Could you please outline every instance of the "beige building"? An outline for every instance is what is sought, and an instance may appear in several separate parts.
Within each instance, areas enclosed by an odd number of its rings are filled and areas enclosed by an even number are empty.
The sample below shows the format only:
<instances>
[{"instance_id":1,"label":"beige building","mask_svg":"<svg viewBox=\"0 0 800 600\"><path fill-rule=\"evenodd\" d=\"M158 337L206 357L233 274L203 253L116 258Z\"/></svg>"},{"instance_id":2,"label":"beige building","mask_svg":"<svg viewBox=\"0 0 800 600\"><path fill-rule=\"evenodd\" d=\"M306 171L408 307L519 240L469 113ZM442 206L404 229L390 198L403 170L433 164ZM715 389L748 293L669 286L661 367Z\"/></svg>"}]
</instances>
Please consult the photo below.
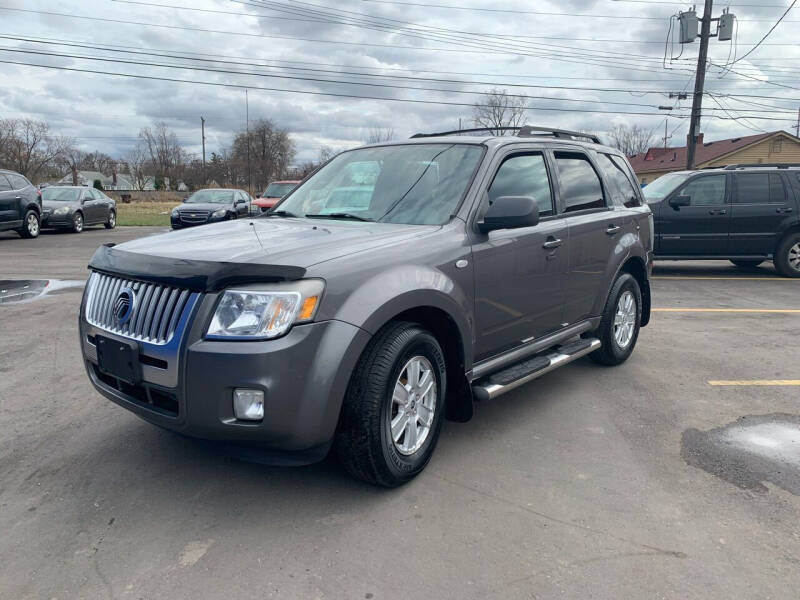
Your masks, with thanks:
<instances>
[{"instance_id":1,"label":"beige building","mask_svg":"<svg viewBox=\"0 0 800 600\"><path fill-rule=\"evenodd\" d=\"M703 134L700 134L696 151L695 168L700 169L726 166L732 164L760 164L765 163L800 164L800 138L781 130L767 133L704 143ZM647 152L629 157L630 162L641 184L648 184L667 172L686 170L686 146L673 148L650 148Z\"/></svg>"}]
</instances>

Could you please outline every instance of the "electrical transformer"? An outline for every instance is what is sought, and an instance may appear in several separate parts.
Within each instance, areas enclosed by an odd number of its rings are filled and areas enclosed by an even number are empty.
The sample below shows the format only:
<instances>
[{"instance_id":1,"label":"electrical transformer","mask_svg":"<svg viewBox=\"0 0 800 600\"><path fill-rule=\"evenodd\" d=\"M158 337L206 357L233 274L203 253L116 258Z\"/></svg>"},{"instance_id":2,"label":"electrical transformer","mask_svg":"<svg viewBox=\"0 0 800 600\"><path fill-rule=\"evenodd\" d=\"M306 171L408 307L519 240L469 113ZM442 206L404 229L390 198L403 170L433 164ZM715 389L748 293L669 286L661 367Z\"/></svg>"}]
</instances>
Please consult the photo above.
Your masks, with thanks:
<instances>
[{"instance_id":1,"label":"electrical transformer","mask_svg":"<svg viewBox=\"0 0 800 600\"><path fill-rule=\"evenodd\" d=\"M735 20L735 15L731 13L724 13L719 17L718 36L718 41L729 41L732 39Z\"/></svg>"},{"instance_id":2,"label":"electrical transformer","mask_svg":"<svg viewBox=\"0 0 800 600\"><path fill-rule=\"evenodd\" d=\"M678 17L679 21L680 39L680 44L692 43L698 35L698 18L695 10L691 10L686 12L681 12Z\"/></svg>"}]
</instances>

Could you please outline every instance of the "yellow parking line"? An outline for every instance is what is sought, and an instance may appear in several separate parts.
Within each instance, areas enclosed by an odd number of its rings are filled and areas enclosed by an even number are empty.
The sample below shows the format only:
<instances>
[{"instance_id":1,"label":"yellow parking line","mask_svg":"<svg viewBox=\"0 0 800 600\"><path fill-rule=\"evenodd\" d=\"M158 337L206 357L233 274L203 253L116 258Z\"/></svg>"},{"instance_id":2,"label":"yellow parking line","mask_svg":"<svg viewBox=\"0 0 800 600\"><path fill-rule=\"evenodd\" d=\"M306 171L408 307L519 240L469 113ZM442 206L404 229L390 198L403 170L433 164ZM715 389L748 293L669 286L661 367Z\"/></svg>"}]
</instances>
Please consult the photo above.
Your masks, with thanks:
<instances>
[{"instance_id":1,"label":"yellow parking line","mask_svg":"<svg viewBox=\"0 0 800 600\"><path fill-rule=\"evenodd\" d=\"M707 382L713 386L800 386L800 380L711 380Z\"/></svg>"},{"instance_id":2,"label":"yellow parking line","mask_svg":"<svg viewBox=\"0 0 800 600\"><path fill-rule=\"evenodd\" d=\"M790 314L800 313L800 309L753 309L731 308L652 308L651 312L667 312L690 313L767 313Z\"/></svg>"},{"instance_id":3,"label":"yellow parking line","mask_svg":"<svg viewBox=\"0 0 800 600\"><path fill-rule=\"evenodd\" d=\"M662 280L746 280L753 281L757 280L772 281L777 281L796 282L800 283L800 279L781 277L728 277L706 276L651 276L651 279Z\"/></svg>"}]
</instances>

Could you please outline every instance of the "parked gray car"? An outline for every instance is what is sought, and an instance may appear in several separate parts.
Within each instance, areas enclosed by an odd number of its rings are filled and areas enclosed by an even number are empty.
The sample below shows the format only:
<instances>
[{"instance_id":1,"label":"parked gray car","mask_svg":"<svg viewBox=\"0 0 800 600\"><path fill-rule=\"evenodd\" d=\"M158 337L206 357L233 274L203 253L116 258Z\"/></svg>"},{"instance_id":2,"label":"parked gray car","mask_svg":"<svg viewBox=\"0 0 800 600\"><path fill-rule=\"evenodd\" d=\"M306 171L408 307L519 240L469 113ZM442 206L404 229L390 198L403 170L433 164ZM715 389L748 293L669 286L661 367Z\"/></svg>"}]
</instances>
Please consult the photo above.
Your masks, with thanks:
<instances>
[{"instance_id":1,"label":"parked gray car","mask_svg":"<svg viewBox=\"0 0 800 600\"><path fill-rule=\"evenodd\" d=\"M88 376L101 394L154 424L182 433L259 451L261 459L295 465L320 460L333 448L348 472L371 483L395 487L418 474L431 458L444 418L463 422L472 416L473 402L489 400L587 354L600 364L617 365L631 356L641 326L649 322L653 221L625 157L584 134L524 127L514 137L484 137L436 134L344 152L310 177L266 215L103 246L94 255L80 313L80 340Z\"/></svg>"},{"instance_id":2,"label":"parked gray car","mask_svg":"<svg viewBox=\"0 0 800 600\"><path fill-rule=\"evenodd\" d=\"M98 189L81 186L49 186L42 191L43 205L42 228L66 229L75 233L81 233L85 226L102 224L108 229L113 229L116 225L116 205L115 200L107 196Z\"/></svg>"},{"instance_id":3,"label":"parked gray car","mask_svg":"<svg viewBox=\"0 0 800 600\"><path fill-rule=\"evenodd\" d=\"M0 170L0 231L16 230L22 238L37 238L40 232L42 205L41 192L22 175L12 171Z\"/></svg>"}]
</instances>

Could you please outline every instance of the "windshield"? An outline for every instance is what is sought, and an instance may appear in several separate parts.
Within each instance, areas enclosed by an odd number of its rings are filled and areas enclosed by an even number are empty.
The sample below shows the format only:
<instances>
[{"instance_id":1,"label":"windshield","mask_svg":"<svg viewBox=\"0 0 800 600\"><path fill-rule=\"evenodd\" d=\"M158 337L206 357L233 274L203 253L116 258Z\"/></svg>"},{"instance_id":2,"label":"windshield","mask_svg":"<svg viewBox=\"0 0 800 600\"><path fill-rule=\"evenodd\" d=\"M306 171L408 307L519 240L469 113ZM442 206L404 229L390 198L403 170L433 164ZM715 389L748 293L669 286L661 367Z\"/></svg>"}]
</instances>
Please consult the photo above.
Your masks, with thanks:
<instances>
[{"instance_id":1,"label":"windshield","mask_svg":"<svg viewBox=\"0 0 800 600\"><path fill-rule=\"evenodd\" d=\"M42 201L59 202L76 202L79 198L81 190L74 188L61 188L49 187L42 190Z\"/></svg>"},{"instance_id":2,"label":"windshield","mask_svg":"<svg viewBox=\"0 0 800 600\"><path fill-rule=\"evenodd\" d=\"M279 210L299 216L347 215L365 220L394 223L439 225L447 222L455 212L483 154L482 146L462 144L412 144L358 149L340 154L310 178L279 206Z\"/></svg>"},{"instance_id":3,"label":"windshield","mask_svg":"<svg viewBox=\"0 0 800 600\"><path fill-rule=\"evenodd\" d=\"M208 189L198 191L193 194L184 201L186 204L197 203L230 204L233 202L233 192L229 190L217 190Z\"/></svg>"},{"instance_id":4,"label":"windshield","mask_svg":"<svg viewBox=\"0 0 800 600\"><path fill-rule=\"evenodd\" d=\"M642 191L648 204L660 201L668 195L686 180L692 173L671 173L662 176L644 187Z\"/></svg>"},{"instance_id":5,"label":"windshield","mask_svg":"<svg viewBox=\"0 0 800 600\"><path fill-rule=\"evenodd\" d=\"M295 183L270 183L267 187L262 196L270 198L281 198L293 190L298 185Z\"/></svg>"}]
</instances>

